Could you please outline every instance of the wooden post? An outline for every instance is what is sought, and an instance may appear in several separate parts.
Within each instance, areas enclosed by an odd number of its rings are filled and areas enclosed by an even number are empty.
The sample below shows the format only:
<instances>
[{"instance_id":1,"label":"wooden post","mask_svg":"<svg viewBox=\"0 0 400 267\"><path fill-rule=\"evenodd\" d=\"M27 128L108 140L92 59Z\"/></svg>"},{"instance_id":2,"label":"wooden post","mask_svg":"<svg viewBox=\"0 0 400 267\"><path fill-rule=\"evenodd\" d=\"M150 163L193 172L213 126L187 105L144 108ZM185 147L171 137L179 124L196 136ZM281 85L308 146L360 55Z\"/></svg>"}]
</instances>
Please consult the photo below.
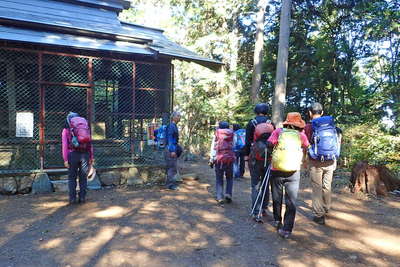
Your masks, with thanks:
<instances>
[{"instance_id":1,"label":"wooden post","mask_svg":"<svg viewBox=\"0 0 400 267\"><path fill-rule=\"evenodd\" d=\"M40 158L40 168L42 172L44 168L44 159L45 155L44 151L45 141L45 95L44 86L42 83L42 75L43 57L43 53L39 52L38 56L38 60L39 82L39 102L40 106L39 127L39 138L40 146L39 150Z\"/></svg>"},{"instance_id":2,"label":"wooden post","mask_svg":"<svg viewBox=\"0 0 400 267\"><path fill-rule=\"evenodd\" d=\"M288 58L289 38L290 32L290 16L291 0L282 0L282 5L280 21L280 26L279 43L277 65L276 78L275 91L273 99L272 112L272 120L277 127L281 127L281 123L283 122L286 93Z\"/></svg>"}]
</instances>

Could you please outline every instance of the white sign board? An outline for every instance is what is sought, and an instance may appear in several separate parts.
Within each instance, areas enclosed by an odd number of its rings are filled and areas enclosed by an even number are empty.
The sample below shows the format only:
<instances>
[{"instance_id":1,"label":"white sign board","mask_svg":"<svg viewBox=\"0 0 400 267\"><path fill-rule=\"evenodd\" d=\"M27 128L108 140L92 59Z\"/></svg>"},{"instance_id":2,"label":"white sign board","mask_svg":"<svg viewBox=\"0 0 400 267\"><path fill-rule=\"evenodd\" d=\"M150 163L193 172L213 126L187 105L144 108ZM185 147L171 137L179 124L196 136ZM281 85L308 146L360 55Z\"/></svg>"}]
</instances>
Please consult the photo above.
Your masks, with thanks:
<instances>
[{"instance_id":1,"label":"white sign board","mask_svg":"<svg viewBox=\"0 0 400 267\"><path fill-rule=\"evenodd\" d=\"M33 137L34 121L34 114L31 112L17 112L16 115L16 137Z\"/></svg>"}]
</instances>

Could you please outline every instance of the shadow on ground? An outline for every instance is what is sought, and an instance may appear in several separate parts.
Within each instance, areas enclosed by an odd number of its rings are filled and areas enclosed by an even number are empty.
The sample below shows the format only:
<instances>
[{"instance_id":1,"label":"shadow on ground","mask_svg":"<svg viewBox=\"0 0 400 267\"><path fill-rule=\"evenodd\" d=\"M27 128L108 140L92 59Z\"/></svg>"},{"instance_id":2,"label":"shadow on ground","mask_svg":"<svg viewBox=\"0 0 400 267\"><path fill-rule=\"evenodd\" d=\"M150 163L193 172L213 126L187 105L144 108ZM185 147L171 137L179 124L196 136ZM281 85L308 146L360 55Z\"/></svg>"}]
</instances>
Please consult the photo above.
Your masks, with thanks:
<instances>
[{"instance_id":1,"label":"shadow on ground","mask_svg":"<svg viewBox=\"0 0 400 267\"><path fill-rule=\"evenodd\" d=\"M346 192L335 194L333 206L325 227L311 223L310 191L305 178L299 198L299 211L293 236L290 240L281 240L266 219L266 224L254 224L248 217L249 205L249 179L241 179L235 183L234 202L224 207L216 206L213 196L213 188L207 189L207 183L214 185L213 172L203 162L184 166L183 171L198 172L201 178L199 182L191 181L184 184L179 192L166 191L161 188L134 190L123 188L90 192L88 204L67 207L67 196L63 194L54 194L39 196L17 196L0 198L0 266L7 266L276 266L393 266L400 261L400 239L398 232L400 204L394 198L377 202L356 200Z\"/></svg>"}]
</instances>

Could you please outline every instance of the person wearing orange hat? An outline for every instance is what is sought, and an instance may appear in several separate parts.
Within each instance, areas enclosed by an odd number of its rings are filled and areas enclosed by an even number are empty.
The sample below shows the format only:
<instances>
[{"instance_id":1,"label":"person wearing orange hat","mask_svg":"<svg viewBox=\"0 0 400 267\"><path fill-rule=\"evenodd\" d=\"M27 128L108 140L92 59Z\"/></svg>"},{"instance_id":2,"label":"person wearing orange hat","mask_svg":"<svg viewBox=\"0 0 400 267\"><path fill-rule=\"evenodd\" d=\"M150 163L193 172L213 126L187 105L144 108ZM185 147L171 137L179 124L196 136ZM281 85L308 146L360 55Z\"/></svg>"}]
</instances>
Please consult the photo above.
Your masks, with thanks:
<instances>
[{"instance_id":1,"label":"person wearing orange hat","mask_svg":"<svg viewBox=\"0 0 400 267\"><path fill-rule=\"evenodd\" d=\"M279 128L273 131L268 140L268 145L273 148L272 157L271 178L273 206L274 224L277 229L279 235L283 238L287 238L291 235L295 221L296 209L296 202L298 193L300 177L300 169L306 150L309 146L309 141L303 131L305 124L304 120L301 118L301 114L297 112L289 112L283 124L283 128ZM285 202L286 208L283 220L281 216L283 196L283 188L285 188Z\"/></svg>"}]
</instances>

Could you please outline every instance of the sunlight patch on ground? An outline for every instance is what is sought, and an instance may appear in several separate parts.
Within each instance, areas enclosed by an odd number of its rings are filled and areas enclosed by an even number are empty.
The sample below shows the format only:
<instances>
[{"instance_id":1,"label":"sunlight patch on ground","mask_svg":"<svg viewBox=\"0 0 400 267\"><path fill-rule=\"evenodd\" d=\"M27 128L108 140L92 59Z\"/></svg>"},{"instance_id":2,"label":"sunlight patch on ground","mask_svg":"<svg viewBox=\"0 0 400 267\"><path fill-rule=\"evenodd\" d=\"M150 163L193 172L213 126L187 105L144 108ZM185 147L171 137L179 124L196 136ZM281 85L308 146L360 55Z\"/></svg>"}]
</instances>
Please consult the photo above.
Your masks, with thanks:
<instances>
[{"instance_id":1,"label":"sunlight patch on ground","mask_svg":"<svg viewBox=\"0 0 400 267\"><path fill-rule=\"evenodd\" d=\"M370 253L370 249L367 248L363 243L358 240L356 240L352 237L347 237L349 238L337 238L335 241L336 246L342 250L346 250L356 252L360 252L360 250L364 251L368 250Z\"/></svg>"},{"instance_id":2,"label":"sunlight patch on ground","mask_svg":"<svg viewBox=\"0 0 400 267\"><path fill-rule=\"evenodd\" d=\"M364 259L369 262L369 266L373 266L386 267L393 266L393 265L386 262L380 257L369 256Z\"/></svg>"},{"instance_id":3,"label":"sunlight patch on ground","mask_svg":"<svg viewBox=\"0 0 400 267\"><path fill-rule=\"evenodd\" d=\"M335 267L343 266L340 263L340 265L333 260L331 259L321 258L317 258L316 260L315 258L315 262L314 266Z\"/></svg>"},{"instance_id":4,"label":"sunlight patch on ground","mask_svg":"<svg viewBox=\"0 0 400 267\"><path fill-rule=\"evenodd\" d=\"M49 208L58 208L66 205L68 203L64 201L49 201L51 202L47 202L41 203L39 205L40 207Z\"/></svg>"},{"instance_id":5,"label":"sunlight patch on ground","mask_svg":"<svg viewBox=\"0 0 400 267\"><path fill-rule=\"evenodd\" d=\"M232 221L223 215L220 214L207 211L193 211L193 214L203 218L205 221L210 222L222 222L224 221L228 223L232 223Z\"/></svg>"},{"instance_id":6,"label":"sunlight patch on ground","mask_svg":"<svg viewBox=\"0 0 400 267\"><path fill-rule=\"evenodd\" d=\"M217 203L215 199L207 199L206 202L207 203L216 205Z\"/></svg>"},{"instance_id":7,"label":"sunlight patch on ground","mask_svg":"<svg viewBox=\"0 0 400 267\"><path fill-rule=\"evenodd\" d=\"M79 227L86 224L88 219L88 217L87 219L88 214L84 215L79 215L79 216L75 214L70 214L66 220L66 221L70 222L68 223L68 227ZM93 214L90 215L93 216Z\"/></svg>"},{"instance_id":8,"label":"sunlight patch on ground","mask_svg":"<svg viewBox=\"0 0 400 267\"><path fill-rule=\"evenodd\" d=\"M391 207L395 208L400 209L400 201L396 200L398 201L386 200L388 201L384 201L386 202L384 203Z\"/></svg>"},{"instance_id":9,"label":"sunlight patch on ground","mask_svg":"<svg viewBox=\"0 0 400 267\"><path fill-rule=\"evenodd\" d=\"M137 243L139 246L155 252L181 252L183 243L183 239L182 235L186 231L176 230L174 231L170 231L167 233L163 233L143 234L137 238Z\"/></svg>"},{"instance_id":10,"label":"sunlight patch on ground","mask_svg":"<svg viewBox=\"0 0 400 267\"><path fill-rule=\"evenodd\" d=\"M118 228L117 226L106 226L101 228L95 236L87 238L81 242L76 251L70 256L75 259L74 266L82 266L86 264L90 259L92 257L108 242L113 238Z\"/></svg>"},{"instance_id":11,"label":"sunlight patch on ground","mask_svg":"<svg viewBox=\"0 0 400 267\"><path fill-rule=\"evenodd\" d=\"M356 213L371 214L375 214L375 211L369 207L367 206L363 206L366 204L364 203L360 203L346 204L338 203L334 201L333 200L334 206L332 212L332 214L346 213L350 213L352 214ZM339 207L340 205L340 209Z\"/></svg>"},{"instance_id":12,"label":"sunlight patch on ground","mask_svg":"<svg viewBox=\"0 0 400 267\"><path fill-rule=\"evenodd\" d=\"M347 222L348 223L354 224L365 225L367 224L367 221L356 215L347 213L341 212L336 211L335 214L335 218L339 220L339 219Z\"/></svg>"},{"instance_id":13,"label":"sunlight patch on ground","mask_svg":"<svg viewBox=\"0 0 400 267\"><path fill-rule=\"evenodd\" d=\"M64 242L64 238L55 238L53 239L52 239L40 245L40 248L43 249L54 249L60 246Z\"/></svg>"},{"instance_id":14,"label":"sunlight patch on ground","mask_svg":"<svg viewBox=\"0 0 400 267\"><path fill-rule=\"evenodd\" d=\"M301 231L296 231L296 236L299 236L306 237L310 236L310 234L317 236L323 236L324 234L324 233L321 228L322 227L318 227L311 224L304 224L300 226Z\"/></svg>"},{"instance_id":15,"label":"sunlight patch on ground","mask_svg":"<svg viewBox=\"0 0 400 267\"><path fill-rule=\"evenodd\" d=\"M358 224L351 224L351 222L342 220L340 219L334 218L330 218L328 219L330 220L325 223L331 228L337 230L348 231L352 231L349 228L350 223L355 229L355 227L359 227ZM368 225L366 222L365 225Z\"/></svg>"},{"instance_id":16,"label":"sunlight patch on ground","mask_svg":"<svg viewBox=\"0 0 400 267\"><path fill-rule=\"evenodd\" d=\"M217 229L216 229L212 227L210 227L203 223L200 223L196 224L195 228L203 232L204 233L211 234L217 232Z\"/></svg>"},{"instance_id":17,"label":"sunlight patch on ground","mask_svg":"<svg viewBox=\"0 0 400 267\"><path fill-rule=\"evenodd\" d=\"M175 196L175 199L181 201L187 200L189 198L187 196L183 195L179 195Z\"/></svg>"},{"instance_id":18,"label":"sunlight patch on ground","mask_svg":"<svg viewBox=\"0 0 400 267\"><path fill-rule=\"evenodd\" d=\"M152 214L154 212L159 211L160 207L160 202L158 201L151 201L153 202L146 203L138 212L138 213L143 214Z\"/></svg>"},{"instance_id":19,"label":"sunlight patch on ground","mask_svg":"<svg viewBox=\"0 0 400 267\"><path fill-rule=\"evenodd\" d=\"M109 219L112 218L119 218L125 215L129 210L129 209L118 206L112 206L110 207L105 209L94 213L93 216L97 218Z\"/></svg>"},{"instance_id":20,"label":"sunlight patch on ground","mask_svg":"<svg viewBox=\"0 0 400 267\"><path fill-rule=\"evenodd\" d=\"M358 238L370 247L378 251L387 255L396 256L400 256L400 237L394 228L391 233L385 232L377 229L365 228L358 228L359 233Z\"/></svg>"},{"instance_id":21,"label":"sunlight patch on ground","mask_svg":"<svg viewBox=\"0 0 400 267\"><path fill-rule=\"evenodd\" d=\"M277 260L280 266L286 266L307 267L313 266L334 267L338 267L342 266L342 264L338 264L335 260L331 259L323 258L317 256L313 257L314 256L306 257L301 263L298 258L294 259L290 258L291 257L286 255Z\"/></svg>"},{"instance_id":22,"label":"sunlight patch on ground","mask_svg":"<svg viewBox=\"0 0 400 267\"><path fill-rule=\"evenodd\" d=\"M305 267L309 267L310 265L310 263L307 264L305 263L300 262L298 259L292 259L288 256L285 255L285 256L278 257L277 263L278 262L280 266L288 266Z\"/></svg>"},{"instance_id":23,"label":"sunlight patch on ground","mask_svg":"<svg viewBox=\"0 0 400 267\"><path fill-rule=\"evenodd\" d=\"M120 230L120 234L125 235L131 234L133 231L134 230L130 227L126 226L124 227Z\"/></svg>"},{"instance_id":24,"label":"sunlight patch on ground","mask_svg":"<svg viewBox=\"0 0 400 267\"><path fill-rule=\"evenodd\" d=\"M206 239L203 234L197 231L189 231L186 237L185 236L185 240L188 244L189 245L193 246L202 247L207 246L208 243Z\"/></svg>"},{"instance_id":25,"label":"sunlight patch on ground","mask_svg":"<svg viewBox=\"0 0 400 267\"><path fill-rule=\"evenodd\" d=\"M6 231L13 234L17 234L22 232L26 230L27 226L25 225L14 222L12 223L7 225L6 227Z\"/></svg>"},{"instance_id":26,"label":"sunlight patch on ground","mask_svg":"<svg viewBox=\"0 0 400 267\"><path fill-rule=\"evenodd\" d=\"M148 265L155 266L161 266L160 262L156 258L155 256L150 256L149 253L143 252L135 252L133 255L132 251L127 252L119 250L114 250L101 257L98 261L94 266L150 266Z\"/></svg>"}]
</instances>

